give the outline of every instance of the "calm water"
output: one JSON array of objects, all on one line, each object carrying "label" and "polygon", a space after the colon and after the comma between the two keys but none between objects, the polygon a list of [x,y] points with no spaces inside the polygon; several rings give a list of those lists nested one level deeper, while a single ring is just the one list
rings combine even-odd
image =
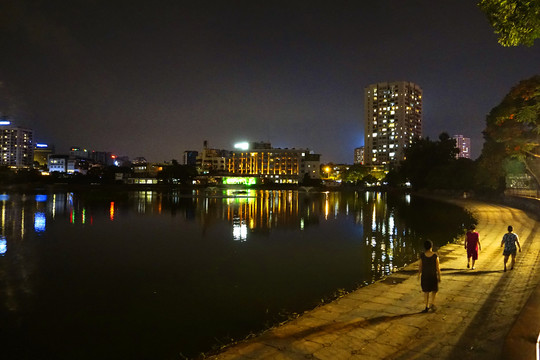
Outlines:
[{"label": "calm water", "polygon": [[251,332],[257,332],[294,314],[313,308],[322,301],[371,282],[416,259],[424,239],[432,239],[438,246],[452,241],[472,219],[459,208],[405,195],[390,196],[383,193],[307,193],[293,191],[203,192],[180,193],[144,191],[109,194],[97,192],[42,194],[0,194],[0,341],[2,357],[18,359],[174,359],[191,358],[234,339],[242,339]]}]

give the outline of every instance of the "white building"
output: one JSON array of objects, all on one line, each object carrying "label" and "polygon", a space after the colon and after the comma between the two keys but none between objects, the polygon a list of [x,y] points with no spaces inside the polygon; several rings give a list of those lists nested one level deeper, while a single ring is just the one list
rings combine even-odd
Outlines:
[{"label": "white building", "polygon": [[366,165],[382,165],[386,166],[399,163],[405,158],[404,151],[412,143],[414,139],[422,136],[422,89],[414,83],[402,81],[400,82],[387,82],[372,84],[366,87],[364,96],[365,108],[364,120],[365,128],[365,146],[364,159]]},{"label": "white building", "polygon": [[34,150],[33,139],[33,130],[26,128],[12,125],[10,121],[4,119],[0,121],[0,164],[14,168],[31,168],[33,165],[33,154]]},{"label": "white building", "polygon": [[470,147],[470,138],[467,138],[462,135],[454,135],[453,138],[456,142],[456,147],[459,151],[459,152],[456,156],[456,158],[465,158],[469,159],[471,158]]}]

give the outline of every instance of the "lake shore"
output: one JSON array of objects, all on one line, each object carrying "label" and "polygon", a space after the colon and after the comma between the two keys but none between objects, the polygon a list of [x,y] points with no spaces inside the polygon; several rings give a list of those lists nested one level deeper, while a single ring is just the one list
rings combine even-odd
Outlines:
[{"label": "lake shore", "polygon": [[[444,198],[444,200],[460,206],[471,212],[478,222],[477,227],[481,237],[482,249],[475,271],[466,268],[466,256],[462,244],[449,244],[439,249],[443,277],[437,300],[437,311],[426,314],[420,312],[423,308],[423,297],[417,277],[418,262],[414,263],[380,281],[357,290],[331,303],[307,312],[298,318],[267,331],[256,338],[244,341],[229,347],[210,359],[308,359],[412,359],[419,358],[456,359],[495,359],[509,356],[514,359],[530,358],[535,350],[535,341],[540,329],[527,324],[540,324],[540,315],[531,311],[535,299],[533,294],[539,294],[540,272],[540,223],[531,213],[509,206],[470,199]],[[523,250],[517,257],[516,269],[504,272],[500,244],[502,236],[511,223],[519,235]]]}]

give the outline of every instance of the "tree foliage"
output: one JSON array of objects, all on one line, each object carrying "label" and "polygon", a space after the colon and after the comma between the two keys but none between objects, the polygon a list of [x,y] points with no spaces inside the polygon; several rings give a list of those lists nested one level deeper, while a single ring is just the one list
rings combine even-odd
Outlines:
[{"label": "tree foliage", "polygon": [[359,183],[363,178],[369,174],[370,174],[370,168],[366,166],[359,164],[354,164],[345,171],[342,175],[342,179],[344,182],[355,183]]},{"label": "tree foliage", "polygon": [[526,169],[536,180],[540,185],[540,74],[529,79],[522,81],[516,86],[512,88],[499,105],[492,109],[486,119],[486,127],[484,131],[485,142],[481,157],[481,166],[484,171],[498,177],[504,176],[507,172],[504,167],[505,161],[511,158],[522,163]]},{"label": "tree foliage", "polygon": [[504,46],[514,46],[521,45],[532,46],[536,38],[540,38],[540,1],[536,0],[482,0],[477,4],[486,15],[495,32],[499,37],[498,42]]},{"label": "tree foliage", "polygon": [[428,138],[420,138],[415,140],[411,146],[406,149],[405,154],[406,159],[401,164],[400,171],[406,179],[410,181],[412,186],[417,189],[428,188],[441,188],[446,187],[441,180],[441,176],[445,171],[445,167],[456,160],[456,156],[459,151],[456,147],[456,142],[446,133],[442,133],[439,137],[439,141],[432,141]]}]

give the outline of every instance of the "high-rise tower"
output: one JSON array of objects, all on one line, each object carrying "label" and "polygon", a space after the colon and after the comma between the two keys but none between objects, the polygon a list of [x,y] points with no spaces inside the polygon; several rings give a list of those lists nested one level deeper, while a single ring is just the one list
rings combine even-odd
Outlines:
[{"label": "high-rise tower", "polygon": [[467,138],[462,135],[454,135],[453,138],[456,142],[456,146],[459,150],[459,152],[456,156],[456,158],[465,158],[469,159],[471,158],[470,147],[470,138]]},{"label": "high-rise tower", "polygon": [[5,119],[0,119],[0,164],[14,168],[31,168],[33,165],[33,153],[34,149],[33,140],[33,130],[31,129],[21,127],[12,125],[10,121]]},{"label": "high-rise tower", "polygon": [[412,143],[414,138],[422,137],[422,89],[414,83],[401,81],[402,82],[386,82],[368,85],[365,89],[365,114],[364,118],[365,126],[365,150],[364,157],[366,165],[386,166],[396,164],[405,158],[404,151]]}]

